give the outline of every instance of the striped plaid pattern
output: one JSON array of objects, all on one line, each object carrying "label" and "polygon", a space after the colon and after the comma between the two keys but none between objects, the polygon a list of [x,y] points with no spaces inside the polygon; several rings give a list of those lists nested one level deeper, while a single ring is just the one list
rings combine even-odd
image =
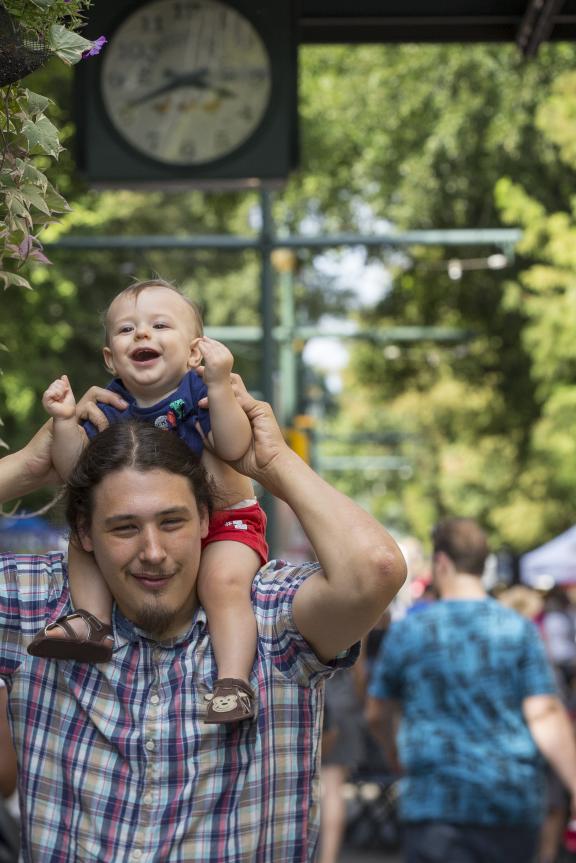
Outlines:
[{"label": "striped plaid pattern", "polygon": [[10,691],[11,722],[20,760],[20,799],[24,832],[22,860],[46,863],[77,863],[81,861],[152,863],[308,863],[314,859],[319,821],[318,766],[324,679],[335,667],[351,665],[357,652],[353,649],[330,666],[323,666],[297,631],[292,618],[292,600],[299,585],[317,568],[317,563],[294,567],[278,560],[267,564],[254,580],[253,599],[259,630],[258,659],[250,682],[259,694],[257,721],[230,727],[202,724],[206,700],[217,674],[203,610],[199,609],[186,636],[165,642],[150,641],[115,610],[116,650],[110,664],[93,665],[29,657],[24,648],[41,626],[70,609],[62,555],[40,556],[0,555],[0,672]]}]

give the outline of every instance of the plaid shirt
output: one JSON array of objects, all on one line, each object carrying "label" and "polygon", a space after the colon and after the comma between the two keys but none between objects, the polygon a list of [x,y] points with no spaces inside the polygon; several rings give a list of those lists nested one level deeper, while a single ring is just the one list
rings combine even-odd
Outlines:
[{"label": "plaid shirt", "polygon": [[319,821],[318,768],[324,678],[337,667],[353,664],[355,648],[327,667],[321,663],[296,629],[291,613],[295,591],[318,566],[310,563],[295,567],[275,560],[258,572],[253,587],[253,603],[259,629],[258,656],[250,682],[259,694],[258,720],[229,727],[203,724],[206,697],[217,675],[203,608],[199,608],[185,636],[160,643],[148,638],[114,609],[116,649],[111,663],[95,665],[30,657],[24,649],[39,628],[71,608],[62,554],[40,556],[0,555],[0,674],[8,685],[12,729],[19,756],[20,803],[23,828],[22,860],[46,863],[77,863],[81,861],[152,863],[308,863],[314,859]]}]

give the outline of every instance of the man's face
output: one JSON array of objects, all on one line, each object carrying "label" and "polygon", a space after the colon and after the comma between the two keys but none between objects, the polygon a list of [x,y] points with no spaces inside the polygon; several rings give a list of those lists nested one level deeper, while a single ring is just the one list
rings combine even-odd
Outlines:
[{"label": "man's face", "polygon": [[142,407],[151,406],[174,392],[187,371],[200,363],[201,358],[198,342],[200,335],[193,310],[184,299],[175,292],[161,286],[150,286],[136,296],[129,293],[122,294],[112,302],[107,317],[108,346],[104,347],[104,359],[109,370],[122,379],[124,385]]},{"label": "man's face", "polygon": [[82,538],[83,549],[94,553],[95,560],[122,613],[139,626],[157,637],[170,638],[185,631],[197,606],[196,581],[201,551],[200,541],[208,531],[208,516],[199,513],[194,495],[187,479],[158,468],[143,472],[128,468],[107,475],[94,491],[93,514],[91,528]]}]

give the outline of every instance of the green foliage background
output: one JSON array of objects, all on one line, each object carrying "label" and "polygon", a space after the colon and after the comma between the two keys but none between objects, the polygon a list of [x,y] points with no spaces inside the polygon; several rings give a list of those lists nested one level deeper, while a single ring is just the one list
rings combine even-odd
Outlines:
[{"label": "green foliage background", "polygon": [[[302,252],[297,283],[297,318],[312,324],[329,312],[374,329],[404,324],[452,326],[474,331],[473,341],[451,346],[423,342],[383,349],[368,341],[354,344],[337,415],[322,418],[317,428],[318,452],[337,454],[396,454],[410,463],[403,471],[338,473],[328,477],[372,509],[387,525],[425,538],[436,517],[451,512],[479,517],[498,541],[521,551],[573,524],[576,475],[573,428],[576,411],[574,238],[575,180],[576,49],[571,45],[544,45],[535,61],[524,61],[514,46],[314,46],[301,50],[302,166],[275,200],[274,215],[281,231],[369,231],[388,222],[401,229],[520,225],[526,232],[511,269],[466,271],[458,282],[447,277],[447,257],[478,257],[485,249],[411,248],[409,256],[392,249],[366,255],[367,264],[377,259],[388,267],[392,280],[383,278],[381,299],[369,310],[360,308],[355,284],[334,284],[310,252]],[[40,394],[55,376],[67,371],[77,392],[106,379],[99,353],[101,334],[96,313],[133,277],[149,277],[153,271],[176,281],[203,305],[208,324],[257,324],[259,319],[258,261],[252,253],[51,251],[52,267],[30,264],[27,273],[35,291],[11,288],[3,293],[0,340],[7,345],[0,388],[5,438],[16,448],[43,419]],[[252,233],[257,200],[253,194],[151,193],[88,190],[74,169],[69,70],[54,65],[30,78],[30,88],[55,100],[49,115],[66,149],[55,166],[41,165],[73,209],[41,234],[44,242],[67,234]],[[257,347],[233,345],[238,367],[252,387],[258,384],[259,359]]]}]

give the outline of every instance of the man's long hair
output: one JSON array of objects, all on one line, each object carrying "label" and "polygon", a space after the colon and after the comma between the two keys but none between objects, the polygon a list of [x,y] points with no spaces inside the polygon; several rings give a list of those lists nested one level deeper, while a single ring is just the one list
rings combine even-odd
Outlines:
[{"label": "man's long hair", "polygon": [[130,421],[115,424],[95,436],[84,451],[67,482],[66,515],[72,536],[77,539],[89,529],[92,521],[94,490],[108,474],[126,469],[142,472],[158,469],[187,479],[201,514],[212,515],[214,489],[205,470],[192,450],[172,431],[162,430],[144,422]]},{"label": "man's long hair", "polygon": [[481,576],[484,571],[485,563],[489,553],[489,548],[486,534],[474,519],[468,518],[446,518],[438,523],[432,533],[433,553],[444,552],[450,559],[458,572]]}]

